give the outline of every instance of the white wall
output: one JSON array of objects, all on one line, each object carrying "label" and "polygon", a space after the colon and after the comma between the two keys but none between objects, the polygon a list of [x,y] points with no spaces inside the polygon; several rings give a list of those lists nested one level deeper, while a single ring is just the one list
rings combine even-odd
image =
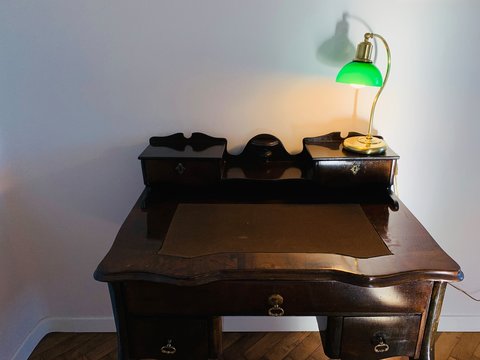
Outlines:
[{"label": "white wall", "polygon": [[[10,359],[39,320],[46,318],[100,318],[112,315],[106,286],[92,280],[92,272],[111,244],[120,225],[142,188],[140,167],[136,158],[151,135],[199,131],[228,138],[232,150],[259,132],[270,132],[280,137],[291,151],[300,150],[301,138],[335,131],[362,130],[373,94],[368,88],[360,91],[356,118],[354,114],[354,90],[333,82],[337,69],[316,59],[319,45],[331,36],[344,11],[361,18],[389,40],[393,54],[392,77],[378,105],[375,126],[401,158],[399,181],[401,198],[440,243],[465,269],[465,288],[472,292],[480,290],[478,259],[480,248],[477,233],[479,192],[475,186],[480,173],[475,155],[480,129],[478,119],[478,51],[480,2],[472,0],[406,0],[402,1],[304,0],[296,1],[258,0],[94,1],[47,1],[3,0],[0,7],[0,358]],[[449,290],[444,307],[443,329],[480,328],[480,306],[459,293]],[[367,28],[358,21],[350,19],[350,37],[356,45]],[[385,63],[381,52],[378,63]]]}]

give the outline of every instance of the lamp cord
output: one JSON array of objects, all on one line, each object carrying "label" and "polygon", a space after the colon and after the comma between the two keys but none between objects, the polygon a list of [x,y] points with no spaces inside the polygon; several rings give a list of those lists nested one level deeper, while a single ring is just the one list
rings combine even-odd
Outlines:
[{"label": "lamp cord", "polygon": [[393,184],[394,192],[397,197],[399,197],[398,179],[397,177],[398,173],[398,164],[399,163],[395,162],[395,167],[394,171]]},{"label": "lamp cord", "polygon": [[448,283],[448,285],[449,285],[458,291],[461,292],[471,299],[477,302],[480,302],[480,299],[474,297],[464,290],[452,284],[453,283]]}]

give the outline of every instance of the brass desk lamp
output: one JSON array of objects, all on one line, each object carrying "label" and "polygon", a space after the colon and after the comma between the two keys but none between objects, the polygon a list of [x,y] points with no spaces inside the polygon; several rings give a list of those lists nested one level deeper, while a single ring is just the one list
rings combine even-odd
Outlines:
[{"label": "brass desk lamp", "polygon": [[[343,143],[345,149],[359,153],[370,154],[382,153],[386,151],[387,147],[386,143],[380,138],[372,136],[372,126],[375,109],[377,101],[384,88],[389,76],[391,61],[391,55],[389,47],[386,41],[382,36],[372,33],[366,33],[364,36],[364,41],[357,45],[356,55],[353,61],[345,65],[339,72],[335,81],[342,83],[346,83],[355,86],[371,86],[380,87],[374,99],[371,110],[367,135],[346,138]],[[372,62],[371,58],[372,50],[372,45],[370,41],[374,37],[380,39],[383,43],[386,49],[387,55],[387,68],[384,79],[382,79],[382,74]]]}]

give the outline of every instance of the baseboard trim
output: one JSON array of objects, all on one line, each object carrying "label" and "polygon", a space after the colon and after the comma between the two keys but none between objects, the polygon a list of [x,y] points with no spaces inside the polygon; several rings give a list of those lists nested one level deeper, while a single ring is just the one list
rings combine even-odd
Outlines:
[{"label": "baseboard trim", "polygon": [[113,317],[92,317],[74,318],[48,317],[39,321],[36,325],[30,332],[17,350],[11,360],[27,360],[30,355],[42,338],[49,333],[54,332],[115,332],[115,326]]},{"label": "baseboard trim", "polygon": [[324,330],[326,327],[326,317],[319,317],[319,324],[317,324],[316,317],[306,317],[304,316],[291,317],[246,316],[248,317],[223,317],[223,332],[280,332],[284,331],[288,332],[303,331],[313,331]]},{"label": "baseboard trim", "polygon": [[438,331],[447,332],[480,332],[480,315],[441,315],[439,324]]},{"label": "baseboard trim", "polygon": [[[115,325],[112,317],[86,317],[78,318],[48,317],[39,321],[22,343],[14,355],[11,360],[27,360],[34,349],[43,337],[51,332],[115,332]],[[256,317],[224,317],[224,331],[229,332],[259,332],[282,331],[317,331],[318,327],[315,317],[290,317],[282,318]],[[460,332],[480,332],[480,316],[475,315],[469,316],[468,315],[460,316],[445,315],[440,318],[439,331]],[[320,324],[321,328],[326,324]]]}]

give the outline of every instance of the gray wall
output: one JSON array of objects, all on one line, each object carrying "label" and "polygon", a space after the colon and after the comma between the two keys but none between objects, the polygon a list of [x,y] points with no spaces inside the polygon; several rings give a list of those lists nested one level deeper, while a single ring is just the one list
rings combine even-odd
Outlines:
[{"label": "gray wall", "polygon": [[[480,172],[477,158],[479,127],[478,110],[480,75],[478,70],[480,27],[478,20],[480,2],[461,0],[384,1],[322,0],[245,0],[106,1],[4,0],[0,3],[0,358],[21,358],[43,333],[59,327],[44,324],[52,319],[70,329],[80,321],[86,330],[99,330],[98,319],[109,319],[111,312],[106,286],[92,280],[93,270],[112,242],[119,227],[142,188],[140,167],[136,158],[151,135],[198,131],[229,138],[229,146],[234,152],[252,136],[263,131],[279,136],[291,152],[300,150],[302,138],[335,131],[364,130],[374,92],[370,89],[356,90],[333,81],[339,66],[330,66],[317,53],[320,45],[331,37],[344,11],[361,18],[375,31],[387,37],[393,52],[392,76],[377,107],[375,128],[400,155],[399,195],[442,246],[462,265],[466,274],[465,289],[480,293],[478,258],[479,191],[477,185]],[[452,289],[448,291],[441,327],[452,330],[480,330],[480,307]],[[355,45],[367,29],[361,22],[350,17],[350,39]],[[381,49],[377,60],[381,69],[385,66],[385,57]],[[239,320],[238,326],[248,328],[248,320]]]}]

